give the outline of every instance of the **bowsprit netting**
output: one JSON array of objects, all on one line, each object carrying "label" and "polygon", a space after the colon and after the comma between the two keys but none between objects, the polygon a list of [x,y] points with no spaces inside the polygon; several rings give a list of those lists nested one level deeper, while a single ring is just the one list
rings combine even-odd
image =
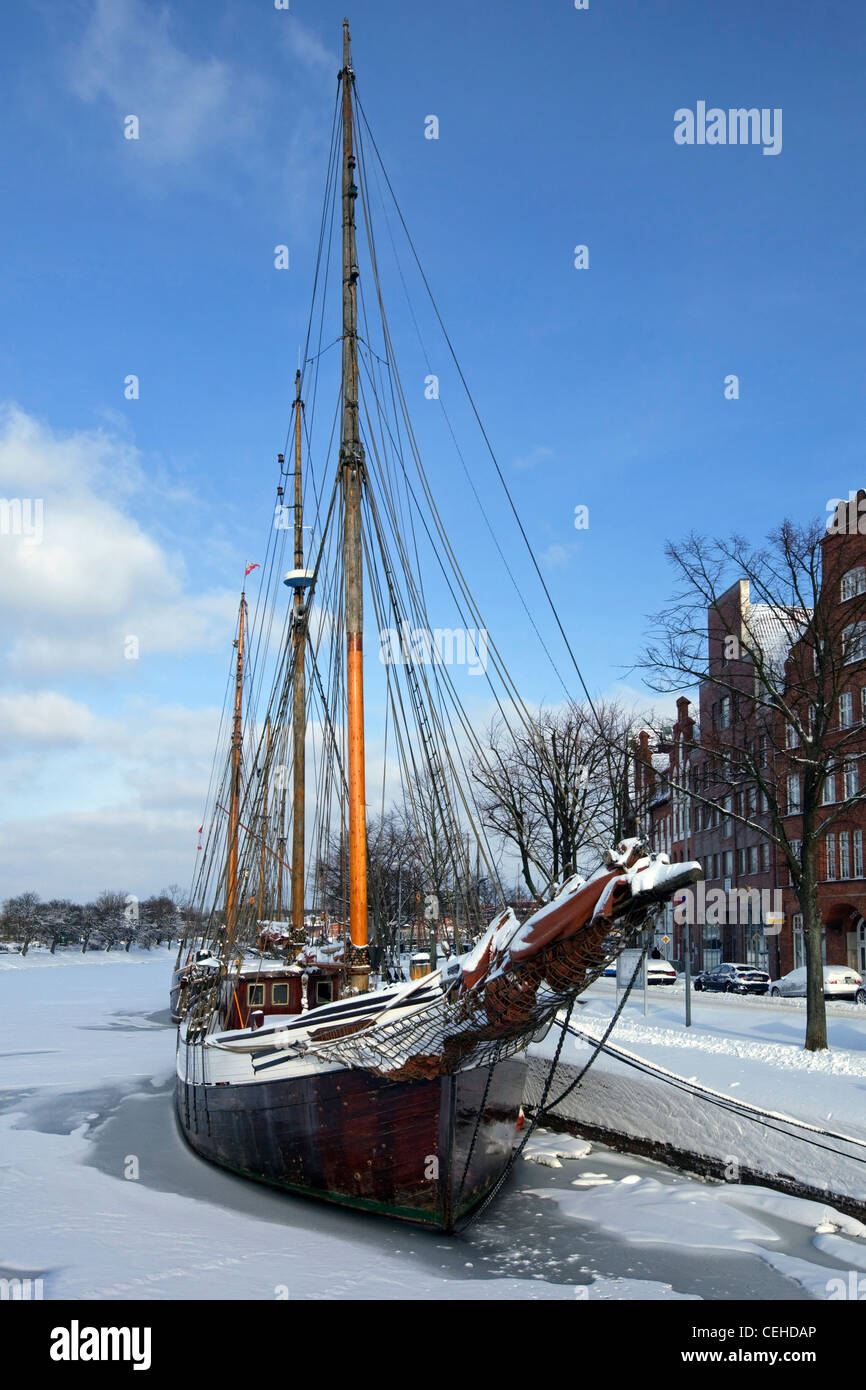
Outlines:
[{"label": "bowsprit netting", "polygon": [[670,864],[665,855],[647,855],[638,840],[624,841],[606,866],[586,883],[577,876],[564,885],[553,901],[520,925],[509,908],[497,917],[469,957],[442,981],[442,996],[390,1019],[387,1010],[369,1023],[354,1027],[351,1035],[315,1046],[317,1053],[328,1060],[398,1079],[418,1080],[494,1063],[521,1051],[630,944],[645,944],[646,934],[663,902],[701,875],[698,864]]}]

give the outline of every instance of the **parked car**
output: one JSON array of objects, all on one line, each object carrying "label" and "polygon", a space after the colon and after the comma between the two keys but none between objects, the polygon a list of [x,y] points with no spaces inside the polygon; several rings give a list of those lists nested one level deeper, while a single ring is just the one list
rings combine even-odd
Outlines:
[{"label": "parked car", "polygon": [[[647,958],[647,981],[648,985],[659,984],[674,984],[678,978],[676,970],[668,960],[651,958]],[[605,968],[603,976],[609,978],[616,978],[617,974],[616,961]]]},{"label": "parked car", "polygon": [[[847,999],[866,1004],[866,989],[859,973],[847,966],[823,966],[825,997]],[[772,997],[806,997],[807,972],[805,967],[800,967],[771,983],[770,992]]]},{"label": "parked car", "polygon": [[668,960],[647,958],[647,980],[650,985],[654,984],[669,985],[676,983],[677,977],[677,971]]},{"label": "parked car", "polygon": [[698,973],[693,980],[696,991],[716,991],[745,994],[766,994],[771,985],[769,973],[741,963],[721,963],[712,969]]}]

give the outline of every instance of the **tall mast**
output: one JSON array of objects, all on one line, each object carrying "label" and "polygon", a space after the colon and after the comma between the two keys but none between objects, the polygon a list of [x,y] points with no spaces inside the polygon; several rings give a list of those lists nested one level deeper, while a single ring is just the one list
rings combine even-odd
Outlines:
[{"label": "tall mast", "polygon": [[236,666],[233,728],[231,746],[231,780],[229,809],[226,908],[226,961],[230,958],[237,932],[238,920],[238,836],[241,778],[243,672],[246,600],[242,591],[239,611]]},{"label": "tall mast", "polygon": [[257,920],[262,922],[266,902],[265,898],[267,839],[269,786],[269,777],[271,730],[270,715],[267,715],[265,724],[266,744],[264,771],[263,802],[263,808],[261,820],[261,838],[257,914]]},{"label": "tall mast", "polygon": [[[299,587],[294,589],[293,659],[293,824],[291,890],[293,941],[299,948],[305,942],[304,911],[305,853],[305,743],[306,721],[305,675],[306,613],[303,589]],[[294,565],[296,571],[304,571],[301,459],[302,450],[301,414],[303,407],[301,396],[301,374],[299,369],[296,374],[295,422],[295,446]]]},{"label": "tall mast", "polygon": [[344,19],[342,87],[343,161],[342,188],[343,220],[343,330],[342,375],[343,410],[340,461],[344,510],[344,547],[348,745],[350,946],[347,956],[350,985],[362,993],[368,986],[369,969],[367,945],[367,866],[363,678],[363,558],[361,520],[361,504],[364,475],[364,452],[360,441],[359,422],[357,342],[357,271],[355,201],[358,191],[355,181],[356,161],[353,150],[353,120],[352,89],[355,75],[351,66],[349,24]]}]

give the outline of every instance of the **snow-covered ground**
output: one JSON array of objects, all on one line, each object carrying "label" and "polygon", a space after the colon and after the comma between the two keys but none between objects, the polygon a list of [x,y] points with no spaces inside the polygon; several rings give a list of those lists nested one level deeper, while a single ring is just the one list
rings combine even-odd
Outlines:
[{"label": "snow-covered ground", "polygon": [[[693,995],[692,1026],[685,1029],[683,992],[662,986],[648,990],[648,1015],[644,1015],[643,994],[630,998],[608,1042],[623,1051],[734,1100],[800,1119],[823,1130],[866,1141],[866,1009],[859,1005],[833,1004],[828,1009],[829,1050],[816,1053],[804,1051],[805,1012],[800,1002],[708,994]],[[771,1128],[672,1087],[602,1053],[563,1109],[585,1123],[710,1156],[762,1173],[781,1173],[808,1186],[866,1200],[866,1149],[776,1122]],[[573,1026],[589,1036],[601,1038],[617,1003],[614,984],[603,980],[587,991],[574,1011]],[[561,1054],[561,1063],[578,1068],[590,1058],[590,1045],[568,1037]],[[555,1027],[536,1051],[547,1057],[552,1056],[559,1033]]]},{"label": "snow-covered ground", "polygon": [[[558,1135],[538,1134],[495,1205],[463,1235],[450,1238],[281,1194],[209,1166],[190,1152],[174,1127],[171,1092],[175,1035],[166,1008],[172,952],[56,954],[34,949],[27,958],[0,955],[0,1277],[42,1277],[45,1298],[102,1299],[684,1299],[829,1297],[833,1280],[866,1268],[866,1230],[822,1206],[751,1188],[699,1182],[651,1163]],[[844,1106],[845,1085],[863,1091],[859,1072],[824,1071],[824,1081],[839,1088],[832,1105]],[[705,1049],[733,1085],[738,1058],[721,1047]],[[600,988],[577,1021],[601,1023],[608,1005]],[[783,1045],[776,1033],[758,1039],[747,1029],[741,1040]]]}]

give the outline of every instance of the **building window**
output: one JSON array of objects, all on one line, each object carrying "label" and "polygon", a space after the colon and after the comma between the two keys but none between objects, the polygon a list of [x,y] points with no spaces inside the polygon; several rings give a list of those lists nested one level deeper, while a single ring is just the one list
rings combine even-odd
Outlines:
[{"label": "building window", "polygon": [[757,845],[754,845],[749,848],[749,873],[757,873],[759,868],[759,851]]},{"label": "building window", "polygon": [[800,808],[800,778],[799,774],[792,774],[787,776],[787,814],[795,814],[799,812]]},{"label": "building window", "polygon": [[866,592],[866,568],[861,566],[853,569],[844,574],[841,581],[841,601],[846,601]]},{"label": "building window", "polygon": [[731,700],[730,696],[724,696],[719,703],[719,727],[723,730],[730,728],[731,724]]},{"label": "building window", "polygon": [[761,735],[759,742],[759,762],[761,766],[766,766],[768,759],[768,735]]},{"label": "building window", "polygon": [[814,703],[810,703],[808,709],[808,729],[810,738],[814,737],[815,730],[817,719],[817,708]]},{"label": "building window", "polygon": [[731,796],[727,796],[724,800],[725,819],[724,817],[722,832],[724,837],[729,837],[732,833],[732,824],[731,815],[733,800]]},{"label": "building window", "polygon": [[785,743],[787,748],[794,748],[798,747],[799,739],[797,731],[794,725],[789,722],[786,725]]},{"label": "building window", "polygon": [[265,988],[264,984],[251,984],[247,986],[247,1002],[250,1007],[263,1005]]},{"label": "building window", "polygon": [[768,947],[767,938],[763,930],[759,929],[749,934],[746,946],[746,963],[756,969],[768,971]]},{"label": "building window", "polygon": [[850,836],[848,831],[840,831],[838,837],[839,867],[839,879],[850,879]]},{"label": "building window", "polygon": [[852,726],[854,722],[853,705],[853,696],[852,692],[843,692],[839,697],[839,726],[843,728]]},{"label": "building window", "polygon": [[823,784],[821,801],[823,805],[835,803],[836,798],[836,775],[834,770],[830,768],[827,773]]},{"label": "building window", "polygon": [[738,877],[743,877],[746,873],[746,850],[741,848],[737,850],[737,869]]},{"label": "building window", "polygon": [[847,664],[866,659],[866,622],[860,621],[846,627],[843,631],[843,662]]},{"label": "building window", "polygon": [[858,794],[859,784],[859,768],[857,762],[846,762],[843,766],[844,799],[852,798]]},{"label": "building window", "polygon": [[720,928],[716,925],[705,924],[702,929],[703,939],[702,961],[704,970],[710,969],[721,963],[722,955],[722,944],[720,932]]},{"label": "building window", "polygon": [[837,876],[836,871],[835,836],[829,832],[825,837],[825,878],[828,880],[835,880]]},{"label": "building window", "polygon": [[860,688],[860,716],[861,722],[866,721],[866,686]]},{"label": "building window", "polygon": [[[802,842],[799,840],[790,840],[790,847],[791,853],[794,859],[799,861],[801,854]],[[789,883],[793,885],[794,879],[789,868]]]},{"label": "building window", "polygon": [[729,879],[733,877],[733,851],[725,851],[723,855],[724,876]]},{"label": "building window", "polygon": [[855,829],[853,833],[853,877],[858,878],[863,878],[863,856],[862,833],[862,829]]},{"label": "building window", "polygon": [[761,846],[761,852],[762,870],[765,872],[769,871],[770,865],[770,847],[768,843],[764,842]]},{"label": "building window", "polygon": [[272,985],[271,996],[273,1005],[283,1005],[288,1004],[289,998],[289,987],[288,983],[276,983]]},{"label": "building window", "polygon": [[[805,967],[806,963],[804,934],[802,914],[794,914],[793,921],[794,969],[801,969]],[[821,938],[821,949],[822,963],[826,965],[826,929],[822,927]]]}]

